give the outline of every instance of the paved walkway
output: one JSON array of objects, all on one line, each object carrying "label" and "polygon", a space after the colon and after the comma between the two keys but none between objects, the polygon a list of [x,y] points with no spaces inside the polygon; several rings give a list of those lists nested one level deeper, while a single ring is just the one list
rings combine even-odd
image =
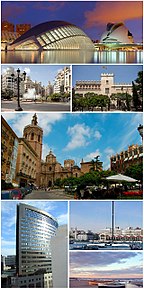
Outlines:
[{"label": "paved walkway", "polygon": [[29,194],[24,197],[25,200],[32,199],[32,200],[37,199],[52,199],[50,200],[59,199],[74,199],[74,198],[73,194],[66,193],[64,190],[54,189],[56,190],[51,190],[47,192],[48,191],[40,190],[33,190],[32,193]]}]

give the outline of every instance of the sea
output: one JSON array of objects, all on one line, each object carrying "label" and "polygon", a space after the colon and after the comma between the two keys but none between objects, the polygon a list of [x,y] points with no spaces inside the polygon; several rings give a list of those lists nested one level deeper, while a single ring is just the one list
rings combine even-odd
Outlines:
[{"label": "sea", "polygon": [[137,63],[142,64],[143,62],[143,52],[141,51],[94,51],[69,50],[65,50],[63,51],[59,50],[55,50],[53,51],[41,51],[43,52],[35,51],[1,51],[1,62],[4,63],[42,63],[46,64],[47,63],[52,64],[54,63],[59,64],[68,63],[72,64],[83,63],[107,63],[111,64],[116,63]]}]

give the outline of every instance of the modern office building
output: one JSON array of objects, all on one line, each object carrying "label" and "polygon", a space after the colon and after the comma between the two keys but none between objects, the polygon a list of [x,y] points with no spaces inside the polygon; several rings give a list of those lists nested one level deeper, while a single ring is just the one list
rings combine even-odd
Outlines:
[{"label": "modern office building", "polygon": [[45,277],[49,276],[48,280],[51,280],[52,267],[51,244],[52,238],[55,234],[58,227],[58,221],[50,215],[48,213],[34,207],[24,204],[20,203],[17,207],[17,212],[16,235],[16,273],[18,277],[22,277],[26,278],[26,282],[31,282],[33,277],[36,278],[36,276],[41,275],[39,282],[42,277],[42,275],[46,274]]},{"label": "modern office building", "polygon": [[116,154],[116,155],[111,156],[110,161],[110,169],[113,170],[118,173],[124,173],[125,169],[132,165],[137,164],[142,164],[143,160],[143,146],[141,145],[135,144],[137,145],[133,145],[129,146],[127,150],[121,152]]},{"label": "modern office building", "polygon": [[112,73],[101,73],[101,78],[102,79],[93,81],[91,80],[87,80],[89,81],[82,80],[76,81],[75,87],[74,88],[75,94],[80,94],[84,96],[87,93],[94,93],[98,95],[108,95],[109,97],[113,94],[122,93],[127,93],[131,95],[132,95],[132,83],[115,83],[114,74]]},{"label": "modern office building", "polygon": [[9,49],[22,50],[57,50],[62,49],[60,50],[71,49],[94,49],[94,46],[91,40],[81,29],[74,25],[70,23],[63,21],[52,21],[48,22],[42,23],[33,27],[13,42],[9,47]]}]

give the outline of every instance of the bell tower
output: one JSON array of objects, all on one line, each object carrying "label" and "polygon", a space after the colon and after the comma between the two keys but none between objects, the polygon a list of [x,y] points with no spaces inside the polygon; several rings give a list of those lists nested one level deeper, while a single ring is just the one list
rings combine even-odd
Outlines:
[{"label": "bell tower", "polygon": [[37,154],[40,161],[42,157],[42,147],[43,133],[43,129],[38,126],[38,122],[36,113],[35,113],[32,118],[31,123],[30,125],[25,126],[23,133],[23,137],[27,140]]}]

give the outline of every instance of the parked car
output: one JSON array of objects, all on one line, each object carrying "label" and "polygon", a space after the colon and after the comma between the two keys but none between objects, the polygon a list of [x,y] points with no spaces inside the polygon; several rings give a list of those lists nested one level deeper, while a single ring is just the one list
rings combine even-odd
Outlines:
[{"label": "parked car", "polygon": [[4,198],[5,200],[12,199],[12,194],[10,190],[5,190],[1,192],[1,197],[2,201]]},{"label": "parked car", "polygon": [[11,190],[12,194],[12,199],[22,199],[23,198],[23,194],[20,188],[15,188],[17,189],[13,189]]}]

